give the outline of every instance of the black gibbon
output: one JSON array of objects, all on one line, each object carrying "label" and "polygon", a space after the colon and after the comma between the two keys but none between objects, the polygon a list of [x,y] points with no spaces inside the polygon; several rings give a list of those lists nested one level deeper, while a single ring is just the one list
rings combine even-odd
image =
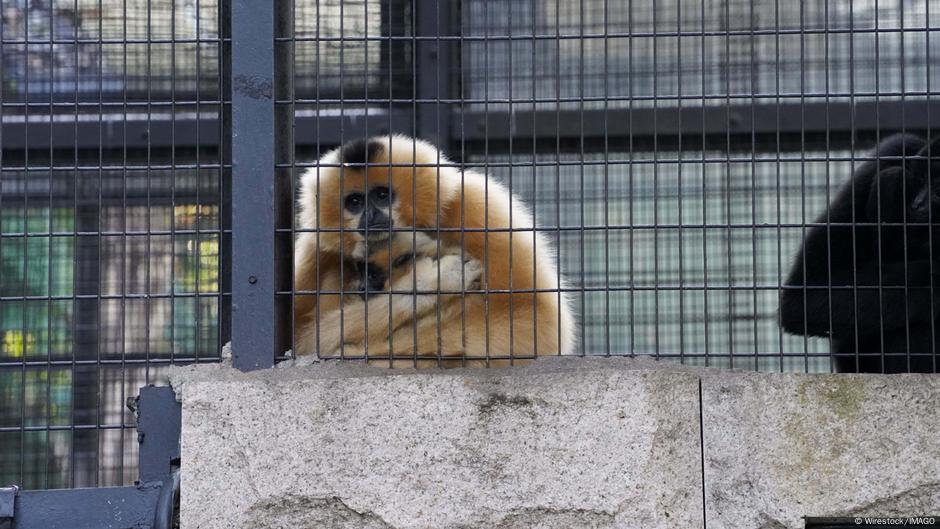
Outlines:
[{"label": "black gibbon", "polygon": [[[905,134],[888,137],[876,148],[875,159],[861,164],[827,209],[807,232],[802,247],[793,264],[780,299],[779,315],[782,328],[791,334],[831,337],[833,359],[837,372],[933,372],[937,368],[935,355],[940,349],[936,296],[931,291],[940,292],[940,283],[932,283],[940,266],[931,255],[931,247],[939,241],[936,224],[940,216],[940,138],[929,145],[919,137]],[[940,248],[932,248],[935,256]]]},{"label": "black gibbon", "polygon": [[[295,243],[294,286],[300,292],[295,299],[295,328],[301,336],[317,326],[316,315],[325,313],[322,299],[318,311],[316,291],[330,289],[339,282],[340,270],[347,270],[349,253],[359,242],[380,243],[397,230],[409,229],[438,235],[443,246],[458,249],[483,264],[482,281],[492,292],[486,293],[485,327],[487,335],[484,354],[492,356],[569,354],[575,345],[575,325],[567,288],[557,271],[552,243],[534,228],[533,218],[527,207],[501,184],[477,172],[457,168],[428,143],[401,135],[354,141],[328,153],[300,178],[298,227],[302,230]],[[296,352],[301,355],[317,352],[314,344],[303,340]]]}]

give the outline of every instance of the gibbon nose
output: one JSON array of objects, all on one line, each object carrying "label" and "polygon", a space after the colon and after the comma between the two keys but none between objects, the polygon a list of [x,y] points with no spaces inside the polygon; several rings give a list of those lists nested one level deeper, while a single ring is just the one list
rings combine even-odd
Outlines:
[{"label": "gibbon nose", "polygon": [[367,228],[370,230],[388,230],[390,227],[389,217],[384,212],[377,208],[370,208],[360,217],[359,230],[364,232]]},{"label": "gibbon nose", "polygon": [[362,283],[361,283],[359,295],[364,300],[385,289],[385,283],[384,278],[372,278]]}]

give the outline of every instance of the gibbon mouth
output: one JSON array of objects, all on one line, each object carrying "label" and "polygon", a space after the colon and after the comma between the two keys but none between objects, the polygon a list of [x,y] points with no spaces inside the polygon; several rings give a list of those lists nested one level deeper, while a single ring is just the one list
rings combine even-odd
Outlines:
[{"label": "gibbon mouth", "polygon": [[361,234],[371,241],[382,241],[386,240],[390,238],[390,233],[387,231],[378,229],[374,231],[370,229],[368,233],[363,230],[359,230]]},{"label": "gibbon mouth", "polygon": [[375,290],[370,290],[367,294],[367,292],[363,290],[359,292],[359,297],[364,301],[368,299],[373,297],[381,291]]}]

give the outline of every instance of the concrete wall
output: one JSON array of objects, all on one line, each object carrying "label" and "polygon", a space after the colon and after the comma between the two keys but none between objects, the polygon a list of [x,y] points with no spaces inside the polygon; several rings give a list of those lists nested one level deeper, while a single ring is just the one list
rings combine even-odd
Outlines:
[{"label": "concrete wall", "polygon": [[803,527],[802,516],[937,514],[940,510],[940,377],[927,375],[791,375],[726,372],[627,359],[565,359],[543,359],[532,366],[490,370],[390,371],[353,364],[333,363],[242,374],[223,366],[205,366],[175,369],[170,379],[183,401],[181,516],[184,529],[230,527],[360,529],[542,528],[546,529],[656,527],[763,528]]}]

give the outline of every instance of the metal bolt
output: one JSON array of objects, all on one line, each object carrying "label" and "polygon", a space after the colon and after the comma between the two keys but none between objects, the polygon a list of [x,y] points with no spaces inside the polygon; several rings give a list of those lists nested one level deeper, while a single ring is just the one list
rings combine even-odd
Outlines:
[{"label": "metal bolt", "polygon": [[257,279],[256,276],[249,276],[248,281],[250,284],[254,284],[257,283]]}]

